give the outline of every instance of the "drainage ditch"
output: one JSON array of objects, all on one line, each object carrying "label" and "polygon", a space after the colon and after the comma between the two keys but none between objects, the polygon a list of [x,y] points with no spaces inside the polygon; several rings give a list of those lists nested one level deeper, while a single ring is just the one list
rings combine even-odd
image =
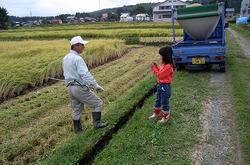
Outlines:
[{"label": "drainage ditch", "polygon": [[123,116],[122,116],[114,126],[114,127],[107,131],[92,148],[88,153],[83,156],[81,160],[76,163],[77,164],[84,165],[88,165],[92,164],[93,161],[98,153],[102,151],[112,138],[113,135],[115,134],[126,124],[136,111],[136,110],[141,109],[144,104],[145,100],[154,94],[156,90],[156,86],[155,86],[149,90],[131,109]]}]

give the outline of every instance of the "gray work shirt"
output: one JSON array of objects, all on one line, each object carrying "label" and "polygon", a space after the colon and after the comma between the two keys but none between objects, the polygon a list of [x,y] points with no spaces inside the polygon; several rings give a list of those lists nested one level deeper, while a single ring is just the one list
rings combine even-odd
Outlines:
[{"label": "gray work shirt", "polygon": [[96,84],[96,80],[93,77],[89,71],[85,62],[81,56],[76,51],[72,50],[70,50],[70,51],[63,59],[62,68],[63,66],[63,72],[66,84],[67,86],[68,84],[68,83],[74,80],[75,80],[81,84],[81,85],[85,85],[89,87],[93,86]]}]

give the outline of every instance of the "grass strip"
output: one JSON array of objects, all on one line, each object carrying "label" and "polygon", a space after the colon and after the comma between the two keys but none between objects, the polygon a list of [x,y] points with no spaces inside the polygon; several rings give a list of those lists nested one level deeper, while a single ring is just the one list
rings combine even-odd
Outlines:
[{"label": "grass strip", "polygon": [[168,124],[163,126],[156,123],[156,121],[148,120],[148,116],[152,115],[152,108],[154,104],[155,96],[147,100],[146,103],[142,109],[138,110],[125,127],[119,130],[119,131],[113,138],[104,150],[98,154],[93,164],[172,164],[190,164],[191,160],[191,151],[198,142],[197,134],[200,132],[199,116],[202,109],[201,103],[210,93],[208,84],[209,74],[200,72],[198,73],[178,72],[175,76],[173,87],[173,94],[170,101],[171,111],[171,118]]},{"label": "grass strip", "polygon": [[130,109],[137,104],[138,100],[140,100],[155,84],[155,79],[148,75],[144,79],[129,90],[112,104],[108,108],[108,112],[104,116],[104,120],[109,121],[109,126],[101,130],[88,129],[87,131],[80,135],[74,137],[71,142],[62,147],[52,154],[44,157],[43,161],[40,162],[40,164],[70,164],[77,163],[82,157],[86,156],[95,144],[111,129],[113,129],[121,117],[128,114]]},{"label": "grass strip", "polygon": [[[232,95],[233,102],[233,106],[236,113],[238,128],[239,126],[238,130],[240,133],[240,140],[243,153],[243,157],[245,161],[245,164],[250,164],[250,111],[249,107],[250,97],[250,74],[249,70],[250,66],[250,59],[244,56],[244,52],[243,51],[238,44],[234,40],[231,34],[230,33],[227,37],[228,49],[228,66],[233,88],[233,97]],[[247,32],[246,33],[250,36],[250,32]],[[245,32],[242,33],[243,34],[245,38]]]},{"label": "grass strip", "polygon": [[250,40],[250,35],[249,26],[245,25],[242,25],[230,24],[230,27],[239,33],[247,39]]}]

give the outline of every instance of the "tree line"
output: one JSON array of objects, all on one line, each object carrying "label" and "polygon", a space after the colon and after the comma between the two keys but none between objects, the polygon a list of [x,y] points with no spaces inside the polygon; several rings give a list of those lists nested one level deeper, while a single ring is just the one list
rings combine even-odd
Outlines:
[{"label": "tree line", "polygon": [[0,29],[7,29],[8,28],[8,24],[9,20],[8,14],[6,9],[2,7],[0,7]]}]

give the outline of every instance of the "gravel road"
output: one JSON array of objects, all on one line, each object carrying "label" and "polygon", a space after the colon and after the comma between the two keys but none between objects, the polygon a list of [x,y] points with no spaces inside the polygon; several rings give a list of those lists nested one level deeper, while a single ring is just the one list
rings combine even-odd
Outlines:
[{"label": "gravel road", "polygon": [[[222,73],[217,71],[217,69],[212,68],[211,75],[210,85],[215,90],[214,95],[203,103],[204,107],[204,112],[200,115],[200,120],[202,124],[202,132],[199,137],[199,144],[195,147],[193,155],[193,160],[192,164],[199,165],[199,164],[220,165],[226,165],[230,164],[235,165],[239,165],[244,164],[242,157],[241,149],[237,130],[237,126],[235,124],[235,113],[232,107],[231,89],[231,85],[230,81],[228,77],[228,73]],[[250,58],[250,43],[241,36],[231,29],[228,29],[235,39],[241,46],[244,51],[246,56]]]}]

